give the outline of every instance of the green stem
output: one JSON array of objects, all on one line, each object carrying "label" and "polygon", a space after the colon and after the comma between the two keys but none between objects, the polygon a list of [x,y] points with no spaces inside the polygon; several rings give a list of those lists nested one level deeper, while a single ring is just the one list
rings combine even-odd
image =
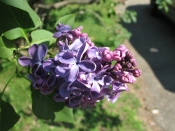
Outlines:
[{"label": "green stem", "polygon": [[22,30],[23,35],[28,45],[32,45],[31,44],[27,36],[27,35],[26,31],[24,31]]},{"label": "green stem", "polygon": [[31,82],[31,81],[21,74],[19,73],[17,65],[18,65],[17,62],[17,58],[16,61],[16,74],[17,74],[27,80],[27,81]]},{"label": "green stem", "polygon": [[16,74],[16,70],[15,72],[11,78],[9,79],[4,88],[0,95],[0,101],[2,97],[4,92],[5,92],[5,90],[8,85],[15,76]]},{"label": "green stem", "polygon": [[52,57],[54,57],[54,55],[50,52],[48,51],[47,53]]},{"label": "green stem", "polygon": [[28,38],[26,36],[24,37],[27,42],[28,45],[32,45],[31,44]]}]

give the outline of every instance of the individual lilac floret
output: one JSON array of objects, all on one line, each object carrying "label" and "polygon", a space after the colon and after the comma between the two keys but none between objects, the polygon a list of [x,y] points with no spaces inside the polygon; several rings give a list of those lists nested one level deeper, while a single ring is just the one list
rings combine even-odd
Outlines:
[{"label": "individual lilac floret", "polygon": [[56,77],[55,77],[52,75],[49,76],[48,74],[47,76],[43,78],[39,78],[36,76],[32,74],[29,74],[28,77],[29,80],[31,81],[32,85],[35,89],[39,89],[41,94],[47,95],[48,94],[52,93],[54,86],[56,83]]},{"label": "individual lilac floret", "polygon": [[112,60],[113,56],[113,52],[109,51],[111,50],[105,49],[102,53],[102,60],[106,62],[110,62]]},{"label": "individual lilac floret", "polygon": [[113,103],[117,100],[119,96],[122,91],[127,91],[128,89],[127,85],[119,81],[117,81],[113,83],[113,87],[111,92],[107,95],[108,101],[111,101]]},{"label": "individual lilac floret", "polygon": [[80,34],[81,36],[81,31],[83,28],[83,26],[81,26],[77,28],[72,31],[72,34],[74,38],[79,38]]},{"label": "individual lilac floret", "polygon": [[41,65],[43,62],[45,55],[46,57],[47,51],[48,50],[46,45],[44,44],[39,45],[35,44],[33,45],[28,49],[28,53],[30,57],[31,58],[24,56],[23,56],[18,59],[19,64],[22,66],[29,66],[29,64],[31,68],[34,64],[38,64]]},{"label": "individual lilac floret", "polygon": [[87,43],[89,46],[89,48],[94,46],[94,43],[89,39],[91,38],[89,38],[87,33],[83,33],[80,35],[80,39],[83,43]]},{"label": "individual lilac floret", "polygon": [[70,40],[74,39],[73,38],[71,31],[72,31],[70,26],[68,25],[64,25],[60,23],[56,26],[56,28],[57,32],[55,34],[54,32],[54,37],[60,39],[66,38]]}]

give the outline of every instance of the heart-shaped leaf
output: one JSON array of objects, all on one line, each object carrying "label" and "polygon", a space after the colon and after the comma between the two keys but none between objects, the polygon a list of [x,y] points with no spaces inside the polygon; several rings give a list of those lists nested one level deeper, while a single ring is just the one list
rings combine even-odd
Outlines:
[{"label": "heart-shaped leaf", "polygon": [[13,127],[18,121],[20,117],[15,111],[13,107],[8,103],[2,100],[0,100],[0,131],[7,131]]},{"label": "heart-shaped leaf", "polygon": [[[32,87],[31,86],[32,96],[32,108],[33,112],[38,118],[48,120],[54,121],[55,120],[60,121],[69,122],[69,123],[73,121],[73,118],[72,109],[66,108],[64,105],[64,103],[60,103],[53,101],[54,94],[53,96],[53,94],[47,95],[43,95],[38,91],[40,90],[36,90]],[[55,118],[58,117],[60,118]]]},{"label": "heart-shaped leaf", "polygon": [[12,40],[16,39],[20,37],[26,38],[27,36],[26,31],[25,33],[24,29],[18,27],[16,28],[15,28],[5,32],[4,35],[7,39]]},{"label": "heart-shaped leaf", "polygon": [[0,37],[0,58],[7,58],[13,55],[13,51],[15,50],[15,46],[13,42],[9,40],[4,37]]},{"label": "heart-shaped leaf", "polygon": [[28,4],[26,0],[0,0],[0,16],[3,16],[3,20],[0,21],[1,28],[0,29],[0,35],[5,32],[18,27],[22,29],[26,29],[30,30],[34,28],[36,28],[42,24],[39,18],[35,12],[33,10]]},{"label": "heart-shaped leaf", "polygon": [[36,30],[31,33],[31,36],[32,40],[31,44],[39,44],[43,42],[49,42],[49,45],[55,42],[57,40],[53,37],[53,33],[49,31],[42,29],[38,29],[40,30]]},{"label": "heart-shaped leaf", "polygon": [[59,112],[54,114],[56,115],[55,121],[59,121],[63,122],[72,123],[74,122],[73,110],[69,108],[65,107]]},{"label": "heart-shaped leaf", "polygon": [[69,25],[73,30],[74,26],[75,16],[74,14],[70,14],[65,16],[64,16],[58,19],[58,20],[55,25],[55,28],[59,22],[60,23],[62,24]]}]

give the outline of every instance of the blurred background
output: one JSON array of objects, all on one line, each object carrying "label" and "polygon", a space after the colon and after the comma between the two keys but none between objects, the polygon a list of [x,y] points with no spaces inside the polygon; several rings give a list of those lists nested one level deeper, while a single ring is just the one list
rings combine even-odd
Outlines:
[{"label": "blurred background", "polygon": [[[112,50],[121,44],[125,44],[134,55],[138,62],[138,66],[142,71],[142,75],[134,85],[127,85],[131,90],[122,93],[116,103],[108,103],[106,99],[99,103],[94,107],[89,107],[85,109],[74,109],[75,122],[70,124],[61,122],[51,122],[38,119],[32,112],[31,101],[30,83],[24,79],[21,79],[20,76],[14,78],[5,91],[4,98],[6,101],[11,103],[16,111],[21,117],[17,124],[10,131],[92,131],[175,131],[175,122],[175,104],[174,100],[175,96],[175,79],[175,62],[173,61],[175,57],[174,48],[175,50],[175,33],[173,19],[173,12],[170,11],[173,7],[168,0],[158,0],[156,5],[156,1],[142,0],[28,0],[31,7],[37,12],[44,24],[39,28],[43,28],[53,32],[55,31],[54,26],[56,21],[61,17],[68,14],[76,14],[75,27],[84,26],[82,32],[88,33],[89,36],[94,43],[98,46],[109,46]],[[1,91],[9,78],[13,73],[14,68],[12,63],[6,59],[0,59],[0,77],[1,81],[0,86]],[[26,73],[27,71],[21,69],[21,73]]]}]

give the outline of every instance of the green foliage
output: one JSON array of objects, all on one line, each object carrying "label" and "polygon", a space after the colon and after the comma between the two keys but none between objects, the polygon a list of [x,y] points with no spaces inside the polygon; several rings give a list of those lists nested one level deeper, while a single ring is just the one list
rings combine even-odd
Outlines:
[{"label": "green foliage", "polygon": [[65,107],[60,111],[55,113],[56,118],[55,116],[55,122],[61,122],[74,123],[75,120],[74,119],[73,109],[71,109],[67,107],[63,106]]},{"label": "green foliage", "polygon": [[53,33],[49,31],[42,29],[37,29],[39,30],[35,30],[31,32],[31,37],[32,39],[31,44],[40,44],[44,42],[49,42],[49,45],[53,44],[56,40],[57,39],[53,38]]},{"label": "green foliage", "polygon": [[4,37],[0,37],[0,57],[3,58],[7,58],[11,56],[12,56],[13,52],[14,48],[15,49],[13,44],[12,41],[10,41]]},{"label": "green foliage", "polygon": [[122,20],[126,23],[131,23],[133,20],[133,22],[137,22],[136,15],[137,17],[137,13],[134,11],[132,11],[126,10],[123,16],[122,15]]},{"label": "green foliage", "polygon": [[167,13],[169,10],[168,5],[172,4],[172,0],[156,0],[156,4],[158,4],[158,8],[160,9],[164,9]]},{"label": "green foliage", "polygon": [[20,37],[27,38],[26,33],[23,31],[26,31],[21,28],[17,27],[18,28],[15,28],[5,32],[4,35],[7,39],[12,40],[16,39]]},{"label": "green foliage", "polygon": [[[0,16],[3,16],[3,20],[0,21],[1,28],[0,29],[0,34],[4,33],[5,32],[13,29],[18,27],[22,29],[21,30],[19,34],[19,28],[18,31],[18,37],[26,31],[23,31],[23,29],[29,29],[36,28],[41,25],[41,22],[38,16],[37,15],[31,8],[28,4],[26,0],[0,0]],[[15,35],[14,39],[16,37]]]},{"label": "green foliage", "polygon": [[[40,94],[41,93],[37,90],[36,90],[32,87],[31,86],[32,96],[32,108],[33,112],[38,118],[48,120],[54,121],[55,119],[58,121],[70,122],[74,122],[73,121],[72,109],[64,107],[64,103],[60,103],[53,101],[53,97],[52,93],[51,95],[46,95],[48,96]],[[56,117],[55,112],[57,112],[57,117],[61,117],[56,119],[56,118]]]},{"label": "green foliage", "polygon": [[74,14],[68,14],[70,15],[66,15],[58,19],[57,23],[56,21],[55,28],[57,24],[60,23],[67,25],[69,25],[73,30],[74,26],[75,16]]},{"label": "green foliage", "polygon": [[[115,1],[111,0],[106,1],[100,0],[99,4],[96,3],[84,5],[72,4],[74,5],[67,5],[66,7],[59,9],[54,9],[50,11],[47,18],[49,18],[45,20],[44,28],[48,30],[53,31],[53,25],[57,19],[68,14],[75,14],[76,18],[76,21],[74,27],[77,27],[81,25],[84,27],[82,31],[88,33],[91,38],[95,43],[96,44],[102,46],[110,46],[114,45],[116,46],[120,45],[123,41],[130,38],[131,34],[119,23],[123,21],[128,21],[132,22],[132,21],[136,22],[136,13],[133,11],[127,11],[126,14],[116,14],[115,10],[116,10],[115,6],[120,4],[122,3],[116,3]],[[92,39],[91,35],[92,36],[94,37]],[[51,5],[52,1],[50,1]]]},{"label": "green foliage", "polygon": [[13,107],[8,103],[2,100],[0,102],[0,130],[2,131],[6,131],[13,127],[18,121],[20,117],[15,111]]}]

